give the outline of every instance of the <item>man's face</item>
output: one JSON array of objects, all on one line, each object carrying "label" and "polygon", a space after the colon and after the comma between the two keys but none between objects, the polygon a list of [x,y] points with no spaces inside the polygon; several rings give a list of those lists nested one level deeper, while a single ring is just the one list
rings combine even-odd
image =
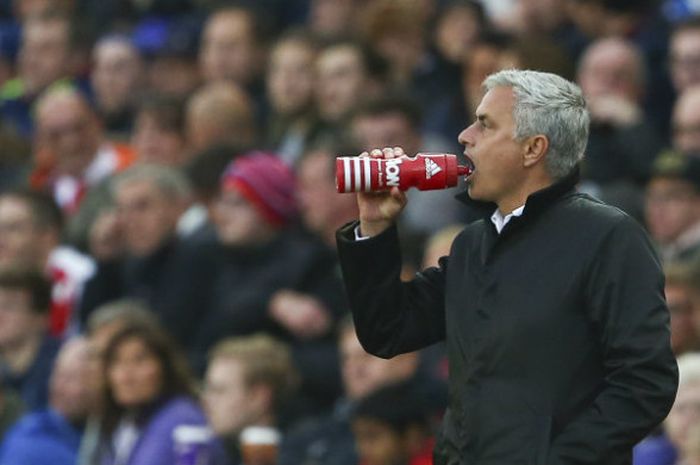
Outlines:
[{"label": "man's face", "polygon": [[364,150],[371,150],[377,148],[401,146],[408,155],[412,156],[420,150],[421,139],[419,130],[412,127],[410,121],[401,114],[397,113],[387,113],[389,114],[360,116],[355,119],[352,124],[352,131],[355,138]]},{"label": "man's face", "polygon": [[312,98],[315,77],[313,69],[314,59],[314,53],[309,46],[301,42],[289,41],[281,44],[271,54],[267,77],[268,94],[275,111],[284,115],[295,114],[306,109]]},{"label": "man's face", "polygon": [[337,121],[344,116],[357,104],[367,80],[359,51],[349,45],[329,48],[320,54],[316,65],[318,81],[317,94],[317,100],[320,116],[329,121]]},{"label": "man's face", "polygon": [[695,85],[700,84],[700,29],[693,29],[679,32],[673,35],[670,46],[670,54],[671,76],[675,89],[680,93]]},{"label": "man's face", "polygon": [[641,95],[640,84],[640,76],[635,76],[635,70],[639,69],[634,56],[629,49],[621,44],[613,42],[605,42],[595,46],[584,56],[578,78],[583,93],[588,99],[605,96],[616,96],[632,102],[638,101]]},{"label": "man's face", "polygon": [[29,338],[33,337],[42,331],[45,327],[46,317],[34,312],[31,307],[31,298],[28,291],[18,289],[0,288],[0,350],[7,349],[12,349],[22,344]]},{"label": "man's face", "polygon": [[171,166],[177,166],[183,164],[185,157],[185,143],[184,136],[176,131],[165,127],[157,121],[154,114],[146,112],[141,112],[136,119],[131,141],[132,145],[136,152],[138,160],[142,162]]},{"label": "man's face", "polygon": [[45,264],[40,262],[42,257],[37,245],[41,232],[32,215],[30,207],[21,199],[10,196],[1,196],[0,201],[0,267],[21,265],[30,265],[42,269]]},{"label": "man's face", "polygon": [[217,436],[235,436],[245,427],[250,425],[258,418],[261,412],[256,412],[251,399],[250,387],[246,384],[243,365],[237,360],[232,358],[216,358],[210,363],[205,376],[205,385],[203,399],[205,410],[212,428]]},{"label": "man's face", "polygon": [[19,73],[29,95],[35,95],[55,81],[66,76],[69,69],[69,29],[67,24],[59,19],[50,21],[30,21],[25,24],[18,60]]},{"label": "man's face", "polygon": [[646,222],[651,235],[659,244],[666,245],[671,243],[700,220],[700,197],[691,183],[680,179],[668,178],[656,178],[651,180],[647,188],[647,193],[645,207]]},{"label": "man's face", "polygon": [[458,138],[459,142],[465,146],[465,155],[473,162],[474,170],[467,180],[469,194],[473,199],[494,202],[500,204],[517,196],[523,174],[522,145],[514,139],[515,127],[512,114],[513,110],[514,98],[512,89],[507,87],[496,87],[486,93],[476,111],[477,120],[461,132]]},{"label": "man's face", "polygon": [[213,17],[206,26],[203,37],[203,43],[200,53],[200,65],[202,74],[206,82],[226,80],[231,80],[241,85],[246,85],[251,81],[257,71],[256,48],[249,16],[242,12],[224,12]]},{"label": "man's face", "polygon": [[100,391],[100,383],[96,382],[99,379],[96,372],[98,368],[96,361],[98,357],[91,355],[87,341],[80,340],[74,342],[68,347],[62,349],[55,363],[50,380],[50,403],[52,407],[72,421],[78,421],[86,419],[90,411],[96,406]]},{"label": "man's face", "polygon": [[677,101],[674,107],[672,121],[673,133],[672,137],[673,147],[683,153],[700,154],[700,88],[693,88],[680,96]]},{"label": "man's face", "polygon": [[136,256],[143,256],[153,253],[175,233],[176,224],[182,209],[180,204],[167,196],[151,182],[144,180],[134,180],[120,185],[116,194],[116,201],[120,227],[123,233],[127,251]]},{"label": "man's face", "polygon": [[95,49],[93,58],[94,64],[91,79],[99,105],[108,112],[117,111],[129,107],[134,100],[136,89],[143,76],[143,69],[141,61],[136,50],[126,43],[118,41],[112,41],[101,44]]},{"label": "man's face", "polygon": [[78,97],[66,95],[49,96],[50,100],[40,109],[37,120],[37,139],[39,147],[46,148],[56,155],[58,171],[63,174],[68,174],[79,177],[95,156],[101,142],[101,127],[95,116]]}]

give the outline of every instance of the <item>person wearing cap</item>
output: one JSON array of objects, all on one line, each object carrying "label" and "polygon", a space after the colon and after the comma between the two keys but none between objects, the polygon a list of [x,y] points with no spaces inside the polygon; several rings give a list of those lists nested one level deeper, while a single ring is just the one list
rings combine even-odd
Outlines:
[{"label": "person wearing cap", "polygon": [[269,332],[290,343],[296,359],[303,366],[299,366],[303,380],[302,390],[317,400],[330,403],[340,389],[333,334],[334,323],[343,309],[341,283],[335,272],[336,259],[326,248],[297,232],[298,209],[295,178],[289,167],[271,153],[253,151],[239,156],[228,166],[221,179],[219,198],[214,202],[213,217],[219,249],[219,264],[211,293],[212,307],[206,311],[206,318],[198,338],[199,366],[203,368],[205,355],[211,346],[225,337],[247,335],[261,331]]},{"label": "person wearing cap", "polygon": [[645,214],[647,226],[663,260],[666,261],[690,259],[700,251],[700,158],[671,151],[661,153],[654,163],[651,179],[647,187],[645,207]]}]

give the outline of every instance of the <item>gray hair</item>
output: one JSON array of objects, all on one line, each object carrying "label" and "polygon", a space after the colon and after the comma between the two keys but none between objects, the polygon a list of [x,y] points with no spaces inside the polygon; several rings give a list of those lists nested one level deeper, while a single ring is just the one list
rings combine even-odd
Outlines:
[{"label": "gray hair", "polygon": [[519,140],[539,134],[546,136],[549,142],[549,146],[545,161],[548,173],[556,180],[566,176],[583,159],[588,137],[590,119],[581,89],[575,84],[555,74],[526,70],[517,70],[509,69],[492,74],[485,79],[483,86],[488,91],[496,87],[512,87],[515,99],[513,113],[515,128],[514,137]]},{"label": "gray hair", "polygon": [[86,331],[88,335],[91,335],[101,328],[107,326],[117,323],[125,324],[130,323],[158,326],[160,323],[155,313],[149,309],[145,302],[137,299],[124,298],[103,304],[95,309],[89,316],[86,323]]},{"label": "gray hair", "polygon": [[184,174],[177,169],[161,165],[151,164],[138,164],[129,168],[115,177],[112,183],[112,194],[114,195],[123,187],[127,184],[134,182],[147,182],[152,184],[160,191],[168,197],[176,201],[186,201],[190,199],[192,195],[192,190],[190,182]]}]

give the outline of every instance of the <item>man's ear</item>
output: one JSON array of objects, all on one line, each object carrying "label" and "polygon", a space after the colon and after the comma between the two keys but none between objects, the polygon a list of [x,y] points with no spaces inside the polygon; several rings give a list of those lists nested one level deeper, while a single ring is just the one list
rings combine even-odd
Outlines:
[{"label": "man's ear", "polygon": [[523,162],[523,166],[527,168],[535,165],[544,159],[549,147],[549,140],[544,134],[539,134],[534,136],[527,138],[524,143]]}]

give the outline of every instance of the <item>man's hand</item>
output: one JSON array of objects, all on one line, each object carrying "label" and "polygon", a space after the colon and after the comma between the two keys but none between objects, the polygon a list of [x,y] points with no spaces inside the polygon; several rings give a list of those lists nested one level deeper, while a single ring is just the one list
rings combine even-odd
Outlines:
[{"label": "man's hand", "polygon": [[[359,209],[360,221],[360,233],[364,236],[374,236],[379,234],[390,227],[396,220],[407,203],[407,199],[405,193],[398,189],[398,187],[393,187],[389,192],[361,192],[357,194],[357,200]],[[398,158],[406,155],[401,147],[393,147],[395,148],[374,149],[370,153],[365,152],[360,155],[362,157],[384,158],[385,159]]]}]

